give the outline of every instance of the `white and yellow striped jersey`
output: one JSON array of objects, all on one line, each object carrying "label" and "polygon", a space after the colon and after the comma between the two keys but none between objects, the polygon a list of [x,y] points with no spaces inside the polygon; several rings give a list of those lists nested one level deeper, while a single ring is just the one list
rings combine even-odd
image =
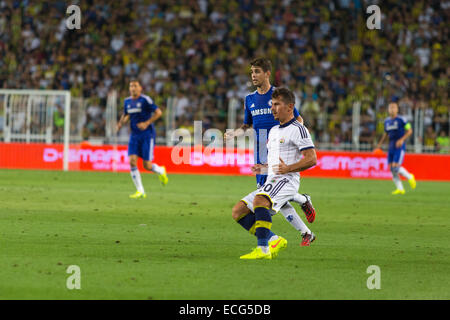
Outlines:
[{"label": "white and yellow striped jersey", "polygon": [[[273,171],[273,166],[279,164],[280,158],[288,165],[298,162],[301,158],[301,151],[311,148],[315,148],[308,129],[294,118],[292,120],[282,125],[275,125],[270,131],[267,143],[268,155],[268,175],[271,176],[276,175]],[[300,175],[296,172],[285,174],[289,178],[299,183]]]}]

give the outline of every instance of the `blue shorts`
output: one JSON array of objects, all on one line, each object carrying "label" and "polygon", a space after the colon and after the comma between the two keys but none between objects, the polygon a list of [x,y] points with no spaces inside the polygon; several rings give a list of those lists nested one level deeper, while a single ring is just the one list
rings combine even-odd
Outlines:
[{"label": "blue shorts", "polygon": [[405,148],[401,147],[401,148],[390,149],[388,150],[388,154],[387,161],[388,159],[388,164],[393,163],[398,163],[400,166],[403,162],[405,153]]},{"label": "blue shorts", "polygon": [[[254,162],[257,164],[267,164],[267,158],[268,152],[267,148],[266,143],[262,143],[258,140],[257,142],[255,138],[254,157]],[[256,178],[257,184],[257,188],[259,188],[265,184],[267,177],[267,175],[256,174]],[[260,141],[268,141],[266,140],[268,139],[263,140]]]},{"label": "blue shorts", "polygon": [[128,156],[132,155],[136,155],[141,158],[145,161],[153,161],[153,153],[154,149],[155,139],[154,135],[144,134],[142,135],[131,135],[129,140],[128,149]]},{"label": "blue shorts", "polygon": [[256,177],[257,184],[257,188],[259,188],[264,185],[267,179],[268,175],[263,175],[257,174]]}]

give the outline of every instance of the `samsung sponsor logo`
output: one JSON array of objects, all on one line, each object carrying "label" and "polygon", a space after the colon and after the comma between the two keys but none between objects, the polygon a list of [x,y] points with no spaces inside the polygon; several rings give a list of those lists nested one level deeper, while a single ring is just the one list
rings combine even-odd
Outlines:
[{"label": "samsung sponsor logo", "polygon": [[130,114],[131,113],[138,113],[142,111],[142,108],[131,108],[126,111]]},{"label": "samsung sponsor logo", "polygon": [[262,115],[271,114],[272,112],[271,113],[271,108],[263,108],[261,109],[255,109],[251,111],[252,116]]}]

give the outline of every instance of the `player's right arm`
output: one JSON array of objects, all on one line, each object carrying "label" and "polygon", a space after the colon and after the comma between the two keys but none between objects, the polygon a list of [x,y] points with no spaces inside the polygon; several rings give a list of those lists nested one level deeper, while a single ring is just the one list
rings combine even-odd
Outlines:
[{"label": "player's right arm", "polygon": [[225,132],[224,136],[225,140],[232,139],[232,138],[240,136],[244,134],[246,130],[252,127],[252,115],[251,113],[246,106],[246,103],[244,103],[245,116],[244,117],[244,124],[239,128],[235,130],[230,130],[226,132]]},{"label": "player's right arm", "polygon": [[253,174],[267,174],[268,170],[268,164],[256,164],[251,167],[251,169]]},{"label": "player's right arm", "polygon": [[232,139],[232,138],[240,136],[244,134],[246,130],[252,127],[253,126],[248,124],[244,124],[242,125],[238,129],[231,131],[229,131],[225,132],[224,136],[225,140]]},{"label": "player's right arm", "polygon": [[119,131],[123,125],[127,123],[129,121],[130,117],[127,111],[127,106],[126,108],[127,100],[126,98],[123,103],[124,111],[124,112],[121,116],[117,124],[116,130]]},{"label": "player's right arm", "polygon": [[383,144],[383,143],[387,136],[387,134],[388,133],[384,132],[382,137],[378,143],[376,147],[376,149],[380,149],[382,144]]},{"label": "player's right arm", "polygon": [[127,123],[128,122],[130,117],[129,114],[125,114],[124,112],[121,117],[117,124],[117,131],[119,131],[123,125]]}]

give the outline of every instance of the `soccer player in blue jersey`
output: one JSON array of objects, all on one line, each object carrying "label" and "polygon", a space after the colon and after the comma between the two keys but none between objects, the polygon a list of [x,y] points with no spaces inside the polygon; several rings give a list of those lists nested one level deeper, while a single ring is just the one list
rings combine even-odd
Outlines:
[{"label": "soccer player in blue jersey", "polygon": [[142,198],[146,198],[146,194],[142,183],[140,174],[137,165],[138,157],[143,158],[143,165],[145,169],[158,174],[161,182],[164,185],[168,183],[168,179],[165,167],[156,164],[152,162],[153,158],[153,152],[155,141],[156,132],[155,131],[154,122],[161,117],[162,111],[156,106],[151,98],[142,94],[142,88],[138,80],[132,80],[129,85],[129,89],[131,96],[125,99],[124,104],[124,111],[117,125],[117,131],[130,120],[131,126],[131,133],[128,146],[128,153],[130,165],[131,176],[137,191],[129,197],[135,199]]},{"label": "soccer player in blue jersey", "polygon": [[388,162],[396,189],[392,193],[393,195],[404,194],[405,192],[399,175],[405,177],[408,181],[412,189],[416,189],[416,183],[414,175],[408,172],[402,165],[404,158],[406,147],[405,140],[412,135],[411,124],[402,117],[398,115],[398,104],[392,101],[388,106],[388,112],[389,116],[384,123],[384,129],[385,131],[376,148],[379,149],[387,136],[389,137]]},{"label": "soccer player in blue jersey", "polygon": [[[252,126],[255,131],[255,141],[254,154],[256,167],[267,164],[267,138],[272,127],[279,125],[279,121],[275,120],[271,110],[272,104],[272,95],[274,88],[270,83],[270,78],[272,66],[270,60],[263,58],[254,59],[250,64],[251,68],[251,77],[253,85],[257,88],[254,92],[246,96],[244,105],[245,111],[244,123],[239,129],[232,131],[228,131],[225,135],[225,139],[230,139],[242,134]],[[255,216],[253,212],[252,204],[245,199],[241,199],[232,209],[232,217],[236,221],[249,232],[254,233]],[[288,222],[297,230],[301,233],[302,239],[308,238],[312,233],[300,218],[292,205],[287,201],[280,211]],[[315,218],[315,210],[311,202],[310,196],[306,194],[296,194],[292,200],[300,204],[307,218],[308,222],[313,222]],[[287,240],[272,233],[269,243],[271,251],[276,255],[278,251],[287,246]],[[257,188],[265,184],[267,178],[267,174],[256,174]],[[302,124],[303,120],[296,109],[294,107],[294,117]]]}]

